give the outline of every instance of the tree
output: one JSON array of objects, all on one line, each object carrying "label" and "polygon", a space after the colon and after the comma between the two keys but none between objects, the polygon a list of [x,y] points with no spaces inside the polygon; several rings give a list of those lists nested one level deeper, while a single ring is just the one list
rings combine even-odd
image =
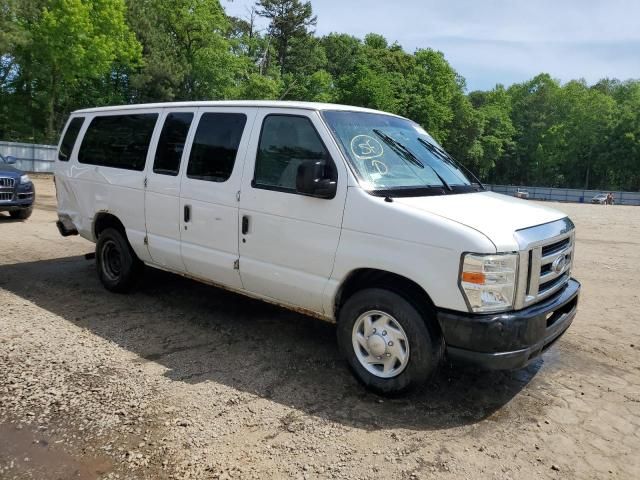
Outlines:
[{"label": "tree", "polygon": [[481,151],[481,157],[476,167],[484,180],[496,183],[502,183],[509,182],[510,167],[515,151],[515,144],[514,139],[515,129],[511,120],[511,99],[503,85],[497,85],[493,90],[486,92],[471,92],[468,97],[471,103],[478,113],[482,123],[481,133],[478,140]]},{"label": "tree", "polygon": [[259,0],[257,4],[258,8],[258,14],[270,20],[269,34],[275,42],[278,57],[278,61],[282,75],[288,71],[287,61],[292,41],[296,39],[300,39],[309,35],[309,29],[316,25],[317,17],[313,15],[312,7],[310,1],[302,2],[299,0]]},{"label": "tree", "polygon": [[358,58],[358,54],[362,46],[362,42],[357,38],[347,34],[342,34],[332,33],[319,39],[324,49],[327,62],[327,70],[335,79],[354,71]]},{"label": "tree", "polygon": [[[446,145],[454,120],[454,103],[460,101],[458,97],[464,93],[464,86],[459,76],[447,61],[441,52],[430,49],[417,50],[414,56],[416,65],[410,70],[404,70],[409,84],[409,98],[406,115],[417,121],[437,139]],[[464,153],[458,151],[459,155]]]},{"label": "tree", "polygon": [[511,118],[516,132],[514,137],[517,147],[507,175],[511,183],[522,184],[545,184],[540,182],[549,181],[550,172],[545,173],[544,162],[547,157],[545,149],[545,136],[556,121],[556,101],[560,88],[560,83],[547,74],[539,74],[531,80],[523,83],[512,85],[507,91],[511,98],[512,106]]},{"label": "tree", "polygon": [[306,36],[292,40],[288,63],[290,71],[282,76],[284,90],[279,98],[283,99],[328,102],[335,98],[335,92],[332,76],[326,70],[328,63],[324,47],[316,37]]},{"label": "tree", "polygon": [[604,147],[607,154],[606,161],[602,163],[606,170],[606,180],[601,182],[602,189],[608,187],[625,190],[640,191],[640,81],[632,81],[622,82],[613,94],[617,100],[616,121],[611,131],[608,142]]},{"label": "tree", "polygon": [[262,99],[267,100],[277,100],[280,96],[283,86],[279,78],[274,78],[262,75],[256,73],[252,73],[243,81],[237,92],[237,98],[244,99],[254,99],[258,100]]},{"label": "tree", "polygon": [[[50,140],[55,139],[59,124],[64,120],[56,115],[57,107],[64,102],[85,82],[107,76],[116,64],[128,66],[134,65],[140,60],[141,48],[125,22],[125,5],[123,0],[96,0],[89,2],[78,0],[42,0],[23,3],[15,11],[15,23],[29,32],[28,41],[16,46],[12,56],[19,66],[20,72],[14,82],[15,88],[30,91],[33,101],[41,106],[45,121],[45,137]],[[37,91],[30,90],[35,84]]]},{"label": "tree", "polygon": [[129,18],[144,47],[145,57],[144,66],[133,81],[141,99],[150,100],[182,100],[227,98],[234,95],[238,79],[248,64],[248,58],[234,54],[232,41],[228,38],[231,28],[231,24],[218,0],[177,0],[170,2],[163,0],[129,0],[130,10]]},{"label": "tree", "polygon": [[561,166],[565,184],[578,188],[583,187],[587,189],[592,185],[602,186],[603,180],[607,176],[608,150],[604,145],[608,144],[613,127],[616,108],[615,100],[598,89],[590,88],[582,81],[570,81],[562,87],[556,99],[557,119],[549,134],[550,142],[559,146],[550,150],[548,157],[552,163]]},{"label": "tree", "polygon": [[17,56],[18,52],[24,50],[31,41],[31,35],[27,27],[17,21],[27,9],[26,4],[19,4],[18,0],[5,0],[0,9],[0,139],[12,140],[34,138],[33,132],[36,126],[32,123],[31,106],[32,102],[30,90],[19,88],[18,80],[21,76],[20,60]]}]

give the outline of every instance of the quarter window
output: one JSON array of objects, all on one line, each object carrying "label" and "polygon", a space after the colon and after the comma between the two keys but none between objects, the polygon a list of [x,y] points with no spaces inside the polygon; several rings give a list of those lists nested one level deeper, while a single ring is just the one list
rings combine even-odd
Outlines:
[{"label": "quarter window", "polygon": [[153,168],[153,172],[159,174],[177,176],[179,171],[181,158],[189,129],[193,118],[193,113],[170,113],[165,120],[156,151]]},{"label": "quarter window", "polygon": [[231,175],[246,122],[246,115],[234,113],[204,113],[200,119],[196,132],[190,154],[187,175],[190,178],[216,182],[225,182]]},{"label": "quarter window", "polygon": [[328,153],[312,123],[307,117],[286,115],[269,115],[264,119],[257,156],[253,186],[257,188],[262,188],[296,192],[296,180],[298,168],[303,162],[310,160],[320,160],[329,164],[331,161]]},{"label": "quarter window", "polygon": [[84,122],[84,117],[77,117],[72,119],[68,126],[63,138],[60,147],[58,154],[58,159],[61,161],[67,161],[69,160],[78,135],[81,128]]},{"label": "quarter window", "polygon": [[78,157],[80,163],[141,171],[144,169],[149,145],[158,115],[159,114],[141,114],[106,116],[96,117],[92,120],[84,136]]}]

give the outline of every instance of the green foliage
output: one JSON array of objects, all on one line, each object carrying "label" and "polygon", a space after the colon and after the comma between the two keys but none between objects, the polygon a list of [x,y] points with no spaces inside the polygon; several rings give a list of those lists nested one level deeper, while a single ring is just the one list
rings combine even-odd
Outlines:
[{"label": "green foliage", "polygon": [[638,190],[640,185],[639,175],[640,161],[636,143],[632,139],[637,138],[637,125],[634,121],[640,106],[640,98],[631,93],[640,89],[639,81],[630,81],[623,84],[619,81],[606,79],[590,87],[582,80],[569,82],[563,86],[546,74],[541,74],[530,81],[511,86],[507,91],[511,99],[512,110],[510,116],[516,132],[513,138],[515,145],[515,154],[510,163],[496,169],[494,177],[498,182],[603,189],[625,189]]},{"label": "green foliage", "polygon": [[244,99],[267,100],[275,100],[279,98],[282,87],[282,83],[277,79],[270,77],[252,73],[244,81],[237,92],[237,99]]},{"label": "green foliage", "polygon": [[278,59],[282,74],[290,72],[287,60],[289,55],[292,41],[302,39],[309,35],[309,29],[315,25],[317,20],[313,14],[310,1],[302,2],[299,0],[258,0],[257,4],[258,10],[258,14],[270,20],[269,34],[276,44]]},{"label": "green foliage", "polygon": [[[259,0],[245,18],[228,17],[219,0],[2,0],[0,7],[0,139],[54,143],[69,110],[96,105],[199,99],[278,99],[344,103],[378,109],[403,115],[421,124],[459,160],[478,173],[483,181],[499,183],[640,190],[640,81],[604,78],[591,87],[581,80],[561,84],[546,73],[507,88],[500,85],[491,90],[466,93],[465,83],[440,52],[424,47],[411,54],[374,32],[361,39],[340,32],[318,37],[311,31],[317,22],[309,0]],[[259,15],[268,20],[268,29],[262,32],[257,26]]]},{"label": "green foliage", "polygon": [[511,98],[502,85],[497,85],[493,90],[486,92],[471,92],[468,97],[478,115],[481,122],[481,132],[479,136],[477,148],[479,156],[477,158],[476,169],[486,180],[494,182],[503,182],[508,178],[513,164],[516,145],[514,141],[515,131],[511,117]]},{"label": "green foliage", "polygon": [[23,2],[10,2],[3,6],[3,24],[10,24],[9,35],[3,36],[1,57],[14,65],[2,83],[3,95],[13,94],[25,116],[39,132],[27,138],[35,140],[43,138],[53,139],[64,118],[57,112],[74,103],[75,95],[82,95],[86,92],[85,88],[93,82],[103,82],[119,67],[134,67],[141,58],[141,48],[125,21],[126,8],[123,0],[94,0],[90,2],[79,0],[27,0]]},{"label": "green foliage", "polygon": [[237,80],[246,68],[247,58],[234,54],[232,40],[227,37],[232,26],[218,0],[174,0],[170,2],[163,0],[130,0],[130,23],[144,46],[145,60],[143,68],[133,76],[132,82],[142,101],[217,99],[233,96],[237,86]]}]

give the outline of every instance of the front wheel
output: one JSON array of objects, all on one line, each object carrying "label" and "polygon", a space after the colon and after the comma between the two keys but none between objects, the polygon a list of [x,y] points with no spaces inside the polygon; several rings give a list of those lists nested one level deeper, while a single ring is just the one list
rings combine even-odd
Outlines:
[{"label": "front wheel", "polygon": [[346,301],[339,313],[337,331],[339,347],[357,379],[372,391],[384,395],[400,394],[429,381],[438,368],[442,360],[444,349],[442,337],[435,325],[435,320],[401,296],[389,290],[378,288],[372,288],[359,291]]},{"label": "front wheel", "polygon": [[98,275],[104,287],[113,292],[124,293],[131,290],[140,274],[143,267],[142,263],[135,254],[124,235],[118,230],[111,228],[107,228],[99,236],[96,246],[96,264]]},{"label": "front wheel", "polygon": [[9,212],[11,217],[15,219],[25,220],[29,218],[31,215],[33,211],[33,207],[30,207],[26,208],[22,208],[17,210],[13,210]]}]

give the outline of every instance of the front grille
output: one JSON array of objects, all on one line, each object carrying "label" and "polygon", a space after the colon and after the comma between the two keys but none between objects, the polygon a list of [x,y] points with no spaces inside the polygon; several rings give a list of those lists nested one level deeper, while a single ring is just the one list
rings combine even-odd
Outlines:
[{"label": "front grille", "polygon": [[566,238],[562,240],[542,247],[542,256],[545,257],[552,254],[559,252],[565,249],[565,248],[570,242],[570,238]]},{"label": "front grille", "polygon": [[565,275],[560,276],[548,281],[539,285],[538,295],[544,293],[558,285],[566,282],[568,278],[568,274],[563,274]]},{"label": "front grille", "polygon": [[0,192],[0,201],[11,201],[13,198],[13,193],[11,192]]},{"label": "front grille", "polygon": [[14,178],[4,177],[0,177],[0,188],[14,188],[15,184],[15,180]]},{"label": "front grille", "polygon": [[521,308],[529,306],[550,296],[559,291],[569,280],[574,256],[575,233],[574,226],[568,218],[559,221],[534,227],[516,232],[516,237],[520,246],[520,259],[518,289],[517,293],[516,308]]},{"label": "front grille", "polygon": [[525,304],[530,305],[551,295],[562,287],[569,280],[573,259],[574,235],[571,233],[561,239],[551,239],[549,243],[534,247],[530,251],[529,257],[531,262],[529,270],[530,277],[527,282],[527,289],[525,297]]}]

